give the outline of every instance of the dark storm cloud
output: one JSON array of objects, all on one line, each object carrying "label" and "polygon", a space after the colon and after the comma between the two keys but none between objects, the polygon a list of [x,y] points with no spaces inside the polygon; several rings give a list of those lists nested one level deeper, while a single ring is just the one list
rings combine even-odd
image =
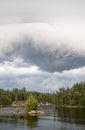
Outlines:
[{"label": "dark storm cloud", "polygon": [[4,26],[0,26],[0,61],[4,63],[6,61],[14,62],[16,67],[28,67],[32,65],[34,65],[38,66],[40,70],[51,72],[61,71],[73,69],[85,66],[85,45],[84,30],[85,26],[81,27],[82,28],[77,28],[77,31],[75,27],[72,31],[72,29],[70,26],[69,31],[65,27],[64,25],[64,28],[54,28],[55,26],[49,24],[37,23],[33,23],[31,24],[20,24]]},{"label": "dark storm cloud", "polygon": [[[14,64],[18,67],[29,67],[30,65],[34,65],[38,66],[41,70],[50,72],[54,72],[58,71],[60,72],[66,70],[74,69],[76,68],[83,67],[85,64],[85,56],[81,56],[77,54],[76,55],[73,51],[72,53],[71,50],[67,50],[66,52],[61,52],[63,53],[58,52],[61,50],[56,50],[55,53],[53,53],[46,51],[47,47],[46,49],[45,47],[45,51],[41,51],[39,48],[35,48],[31,43],[29,45],[29,43],[27,44],[23,44],[21,49],[21,46],[17,46],[13,51],[8,54],[8,57],[6,54],[5,59],[6,61],[6,59],[10,61],[11,61],[15,59],[18,58],[22,59],[22,62],[18,63]],[[13,59],[12,58],[13,56]]]}]

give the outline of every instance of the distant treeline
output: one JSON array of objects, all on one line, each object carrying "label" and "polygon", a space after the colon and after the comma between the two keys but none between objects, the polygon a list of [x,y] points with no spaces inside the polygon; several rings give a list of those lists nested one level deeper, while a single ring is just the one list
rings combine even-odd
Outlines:
[{"label": "distant treeline", "polygon": [[60,89],[56,94],[56,102],[57,100],[56,104],[59,105],[64,105],[79,106],[85,106],[85,82],[79,82],[81,83],[76,83],[73,87],[69,89],[70,88],[64,89],[66,88],[60,88]]},{"label": "distant treeline", "polygon": [[31,93],[36,99],[37,99],[39,103],[46,103],[46,102],[54,104],[57,106],[63,105],[67,106],[65,105],[78,106],[85,106],[85,82],[80,82],[82,83],[77,83],[71,88],[61,88],[57,91],[54,93],[46,93],[34,92],[36,91],[32,92],[28,91],[24,88],[21,89],[15,88],[11,90],[8,90],[0,89],[0,106],[7,106],[12,104],[12,102],[23,101],[25,101]]},{"label": "distant treeline", "polygon": [[54,98],[54,94],[47,93],[43,93],[32,91],[33,92],[29,91],[28,91],[24,88],[21,89],[15,88],[11,90],[8,90],[0,89],[0,106],[7,106],[12,104],[12,102],[23,101],[25,101],[29,96],[31,94],[37,99],[40,104],[41,102],[45,104],[46,102],[50,103],[54,103],[54,99],[52,98]]}]

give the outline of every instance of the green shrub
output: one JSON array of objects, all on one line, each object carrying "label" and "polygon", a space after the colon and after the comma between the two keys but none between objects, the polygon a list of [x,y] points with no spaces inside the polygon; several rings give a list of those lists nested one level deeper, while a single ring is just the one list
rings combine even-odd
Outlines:
[{"label": "green shrub", "polygon": [[32,95],[30,95],[27,99],[25,105],[27,113],[28,112],[32,110],[37,110],[38,104],[38,102],[36,98]]}]

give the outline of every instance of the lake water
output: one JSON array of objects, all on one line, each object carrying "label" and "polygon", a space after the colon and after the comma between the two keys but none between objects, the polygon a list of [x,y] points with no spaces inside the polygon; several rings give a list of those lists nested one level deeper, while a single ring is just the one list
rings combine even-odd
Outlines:
[{"label": "lake water", "polygon": [[38,108],[45,111],[45,115],[39,116],[24,116],[18,117],[11,114],[14,109],[16,108],[12,107],[4,108],[0,108],[0,130],[85,130],[85,109],[70,109],[62,108],[54,109],[54,107],[50,106],[48,107],[42,107]]}]

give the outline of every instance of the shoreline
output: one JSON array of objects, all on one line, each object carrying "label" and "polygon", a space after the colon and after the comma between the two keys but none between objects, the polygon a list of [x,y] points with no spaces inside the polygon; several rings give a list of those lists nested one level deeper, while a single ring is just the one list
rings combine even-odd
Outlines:
[{"label": "shoreline", "polygon": [[58,108],[85,108],[85,106],[75,105],[58,105],[54,107]]}]

